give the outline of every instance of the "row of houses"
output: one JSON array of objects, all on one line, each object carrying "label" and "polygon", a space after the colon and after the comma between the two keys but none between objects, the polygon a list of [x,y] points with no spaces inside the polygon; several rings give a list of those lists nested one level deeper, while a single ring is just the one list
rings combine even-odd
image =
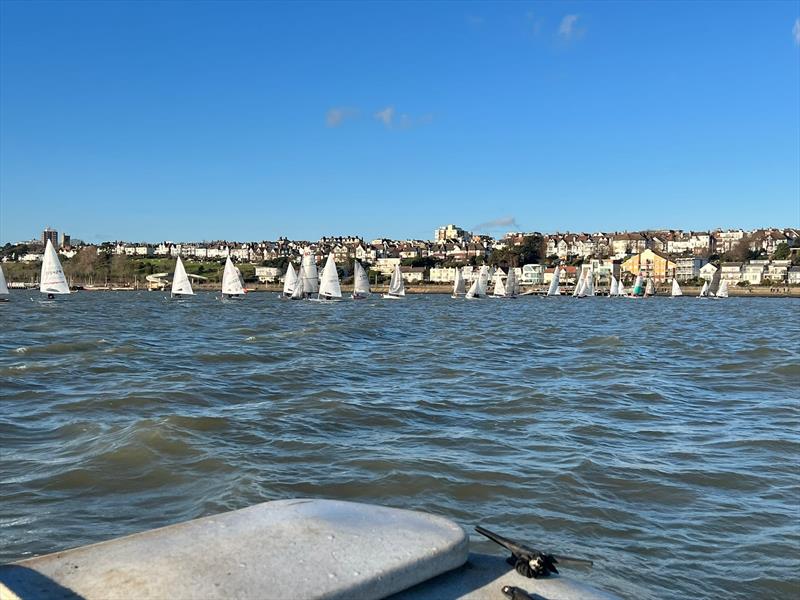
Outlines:
[{"label": "row of houses", "polygon": [[[561,258],[597,256],[619,258],[639,253],[647,249],[671,255],[700,255],[722,254],[732,251],[742,240],[746,239],[749,251],[773,254],[779,244],[785,243],[791,246],[800,238],[800,232],[796,229],[791,228],[781,229],[772,228],[747,231],[741,229],[706,231],[687,231],[677,230],[615,233],[559,233],[544,235],[547,255]],[[525,234],[515,233],[506,236],[516,238]]]}]

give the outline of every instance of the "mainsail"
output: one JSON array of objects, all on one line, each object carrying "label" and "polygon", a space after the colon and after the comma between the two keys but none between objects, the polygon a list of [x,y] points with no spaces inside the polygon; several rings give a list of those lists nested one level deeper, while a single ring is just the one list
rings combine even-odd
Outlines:
[{"label": "mainsail", "polygon": [[0,295],[9,295],[9,291],[2,268],[0,265]]},{"label": "mainsail", "polygon": [[626,291],[624,285],[621,280],[618,283],[617,296],[624,296],[626,295]]},{"label": "mainsail", "polygon": [[322,275],[319,287],[319,297],[329,299],[338,298],[342,297],[336,264],[332,253],[330,253],[327,259]]},{"label": "mainsail", "polygon": [[455,272],[455,276],[453,296],[465,295],[465,283],[464,278],[462,273],[462,269],[456,267]]},{"label": "mainsail", "polygon": [[479,283],[478,278],[475,278],[465,296],[468,300],[476,297],[479,297],[478,294]]},{"label": "mainsail", "polygon": [[506,297],[506,286],[504,283],[500,274],[495,276],[495,283],[493,291],[493,296],[500,297]]},{"label": "mainsail", "polygon": [[[293,266],[290,261],[288,265],[286,273],[284,278],[283,295],[286,297],[291,297],[294,291],[298,281],[297,275]],[[298,287],[302,289],[302,285]]]},{"label": "mainsail", "polygon": [[722,280],[715,297],[722,298],[729,298],[728,284],[728,280]]},{"label": "mainsail", "polygon": [[404,284],[399,263],[395,268],[395,269],[391,277],[390,283],[387,295],[397,297],[401,297],[405,296]]},{"label": "mainsail", "polygon": [[614,297],[620,295],[619,288],[619,283],[614,275],[611,275],[611,280],[609,294],[610,297]]},{"label": "mainsail", "polygon": [[370,295],[370,287],[367,273],[357,259],[354,263],[354,284],[353,297],[365,297]]},{"label": "mainsail", "polygon": [[477,290],[476,295],[480,297],[485,297],[488,292],[489,268],[487,265],[483,265],[480,270],[478,278],[478,286]]},{"label": "mainsail", "polygon": [[585,278],[585,282],[583,290],[583,295],[589,297],[594,297],[594,274],[591,268],[587,273]]},{"label": "mainsail", "polygon": [[514,267],[510,267],[509,270],[506,283],[506,294],[510,297],[514,297],[518,295],[520,290],[518,281]]},{"label": "mainsail", "polygon": [[229,256],[227,257],[223,273],[222,282],[222,294],[231,296],[236,295],[243,295],[244,293],[243,285],[240,272],[233,264]]},{"label": "mainsail", "polygon": [[708,297],[708,293],[709,285],[708,281],[704,281],[704,282],[698,297]]},{"label": "mainsail", "polygon": [[304,283],[303,285],[305,275],[304,267],[301,262],[294,288],[291,294],[291,299],[296,300],[302,299],[304,296]]},{"label": "mainsail", "polygon": [[40,292],[50,294],[70,294],[69,287],[64,272],[52,243],[49,238],[46,244],[40,277]]},{"label": "mainsail", "polygon": [[317,293],[319,289],[319,278],[314,254],[307,249],[304,255],[302,264],[303,268],[302,286],[304,294],[310,294]]},{"label": "mainsail", "polygon": [[580,276],[579,276],[578,280],[573,291],[572,297],[579,297],[581,294],[583,289],[584,283],[584,278]]},{"label": "mainsail", "polygon": [[178,257],[173,278],[171,293],[173,295],[193,295],[192,287],[182,261],[180,257]]},{"label": "mainsail", "polygon": [[641,273],[637,275],[634,283],[633,292],[633,296],[639,296],[643,295],[644,291],[643,286],[643,278]]},{"label": "mainsail", "polygon": [[557,265],[554,270],[553,274],[553,278],[547,293],[547,296],[556,296],[560,295],[560,277],[561,269],[560,265]]},{"label": "mainsail", "polygon": [[655,295],[655,288],[654,283],[652,278],[649,277],[648,276],[644,294],[646,296],[651,296]]},{"label": "mainsail", "polygon": [[673,297],[682,296],[683,294],[679,284],[678,284],[677,280],[673,278],[672,283],[671,296]]},{"label": "mainsail", "polygon": [[708,291],[708,296],[713,296],[717,295],[719,289],[721,284],[721,268],[718,268],[714,273]]}]

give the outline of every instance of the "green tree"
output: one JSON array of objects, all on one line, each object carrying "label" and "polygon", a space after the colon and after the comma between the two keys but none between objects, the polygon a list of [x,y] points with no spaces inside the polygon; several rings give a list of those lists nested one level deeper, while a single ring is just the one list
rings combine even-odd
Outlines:
[{"label": "green tree", "polygon": [[784,242],[778,244],[773,255],[773,259],[778,260],[784,260],[789,258],[790,254],[790,249],[788,243]]}]

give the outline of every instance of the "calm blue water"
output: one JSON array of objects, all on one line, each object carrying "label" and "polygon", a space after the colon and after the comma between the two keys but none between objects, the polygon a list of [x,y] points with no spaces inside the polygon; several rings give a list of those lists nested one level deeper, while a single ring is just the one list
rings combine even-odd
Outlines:
[{"label": "calm blue water", "polygon": [[571,575],[630,597],[796,598],[800,592],[800,301],[787,299],[540,299],[455,301],[445,296],[410,296],[405,300],[331,304],[279,301],[274,294],[254,293],[241,302],[223,303],[204,293],[184,303],[166,302],[160,293],[80,293],[51,304],[30,301],[31,292],[12,292],[12,302],[0,307],[0,558],[11,561],[273,499],[304,496],[356,500],[433,511],[469,527],[479,523],[544,548],[596,559],[593,571],[570,570]]}]

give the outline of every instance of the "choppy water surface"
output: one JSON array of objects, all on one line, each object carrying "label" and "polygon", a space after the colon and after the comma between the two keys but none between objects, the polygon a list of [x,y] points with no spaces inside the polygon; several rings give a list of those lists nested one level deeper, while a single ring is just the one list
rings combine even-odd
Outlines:
[{"label": "choppy water surface", "polygon": [[303,496],[365,501],[440,513],[469,528],[478,523],[547,548],[596,559],[593,571],[570,570],[573,575],[629,597],[795,597],[800,589],[800,478],[797,465],[800,454],[800,301],[740,298],[725,301],[521,298],[515,301],[456,301],[440,296],[412,296],[403,301],[326,304],[279,301],[274,294],[253,294],[243,301],[224,303],[205,293],[179,304],[154,293],[80,293],[52,304],[29,300],[30,293],[14,292],[11,303],[0,306],[0,559],[11,560],[84,544],[273,499]]}]

